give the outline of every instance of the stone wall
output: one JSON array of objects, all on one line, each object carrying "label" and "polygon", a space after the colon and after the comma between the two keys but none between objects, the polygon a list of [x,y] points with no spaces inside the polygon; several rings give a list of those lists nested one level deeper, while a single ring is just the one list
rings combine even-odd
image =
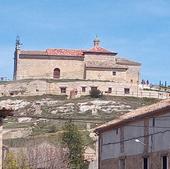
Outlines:
[{"label": "stone wall", "polygon": [[[97,70],[87,69],[86,74],[86,79],[94,79],[107,80],[111,80],[115,81],[120,82],[124,81],[125,82],[138,84],[140,81],[140,66],[128,65],[125,64],[123,65],[128,67],[128,69],[126,70],[115,70],[117,69],[109,70],[104,70],[106,71],[99,70],[101,71]],[[116,56],[110,55],[102,55],[86,54],[85,57],[85,62],[91,61],[102,62],[112,62],[116,64]],[[113,76],[113,71],[117,72],[115,76]]]},{"label": "stone wall", "polygon": [[129,65],[128,68],[127,72],[126,73],[126,81],[130,83],[139,83],[140,81],[140,67],[138,66],[133,66]]},{"label": "stone wall", "polygon": [[[129,83],[122,83],[106,81],[102,81],[82,80],[53,80],[45,79],[39,80],[33,79],[31,80],[20,80],[16,81],[6,82],[0,84],[0,97],[7,96],[31,96],[47,94],[58,95],[67,95],[69,99],[71,96],[75,97],[79,97],[83,95],[89,95],[89,91],[91,90],[91,87],[96,87],[103,92],[103,94],[107,95],[118,96],[125,96],[144,97],[157,98],[161,99],[170,98],[170,94],[165,92],[151,91],[145,91],[141,89],[139,89],[138,85]],[[61,88],[65,88],[65,92],[61,93]],[[85,89],[84,91],[82,90]]]},{"label": "stone wall", "polygon": [[[135,93],[137,93],[138,88],[137,85],[128,84],[124,83],[120,83],[105,81],[75,80],[62,80],[34,80],[18,80],[20,81],[16,81],[5,83],[0,85],[0,89],[1,91],[0,96],[28,95],[28,96],[32,95],[53,94],[58,95],[65,94],[69,96],[71,91],[76,91],[78,97],[79,96],[84,95],[88,95],[90,90],[91,90],[91,87],[96,87],[104,93],[102,94],[115,95],[131,95]],[[128,88],[129,89],[129,93],[125,94],[124,92],[124,88]],[[61,93],[61,88],[66,88],[66,93]],[[108,93],[109,88],[111,88],[111,93]],[[83,88],[85,88],[85,91],[83,91]]]},{"label": "stone wall", "polygon": [[[119,82],[125,82],[126,80],[126,71],[114,70],[102,70],[104,71],[99,70],[87,69],[86,72],[86,79],[89,80],[93,79],[96,80],[94,79],[103,80],[109,80]],[[117,72],[116,73],[116,75],[113,75],[113,71]]]},{"label": "stone wall", "polygon": [[84,62],[81,60],[75,60],[69,59],[71,60],[55,59],[35,59],[22,58],[18,59],[17,68],[17,76],[16,78],[17,80],[22,79],[26,79],[49,78],[53,78],[53,72],[55,68],[59,68],[60,70],[60,79],[83,79],[84,77]]},{"label": "stone wall", "polygon": [[[37,55],[32,55],[20,54],[20,50],[15,53],[14,68],[14,79],[18,80],[23,79],[53,79],[53,73],[55,68],[60,69],[60,79],[71,79],[102,80],[107,80],[119,82],[138,84],[140,80],[140,66],[136,66],[128,65],[124,64],[125,68],[116,68],[116,57],[112,54],[88,54],[88,53],[83,56],[59,56]],[[92,62],[92,67],[88,67],[88,62]],[[103,65],[104,67],[100,66]]]},{"label": "stone wall", "polygon": [[116,63],[115,58],[115,56],[106,54],[96,54],[98,55],[92,54],[86,54],[85,56],[85,60],[84,58],[85,62],[90,61],[102,61],[100,62],[106,61],[110,61]]}]

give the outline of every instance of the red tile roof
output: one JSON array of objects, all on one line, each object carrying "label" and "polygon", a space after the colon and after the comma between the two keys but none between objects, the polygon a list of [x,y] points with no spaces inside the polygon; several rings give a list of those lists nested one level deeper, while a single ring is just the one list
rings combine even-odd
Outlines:
[{"label": "red tile roof", "polygon": [[110,54],[116,54],[116,53],[111,52],[103,48],[99,47],[95,47],[89,50],[83,50],[79,49],[81,50],[69,49],[48,49],[45,51],[28,51],[22,50],[21,49],[20,54],[25,55],[48,55],[63,56],[84,56],[84,53],[100,53],[98,54],[102,53],[105,54],[103,53]]},{"label": "red tile roof", "polygon": [[68,56],[83,56],[84,54],[83,55],[83,50],[79,50],[69,49],[47,49],[46,51],[47,55],[53,55]]},{"label": "red tile roof", "polygon": [[96,52],[107,53],[111,53],[113,52],[109,51],[106,49],[99,47],[94,47],[89,50],[88,51],[92,52]]}]

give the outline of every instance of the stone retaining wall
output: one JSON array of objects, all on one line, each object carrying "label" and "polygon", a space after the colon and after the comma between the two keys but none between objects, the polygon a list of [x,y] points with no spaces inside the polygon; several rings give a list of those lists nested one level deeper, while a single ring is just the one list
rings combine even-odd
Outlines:
[{"label": "stone retaining wall", "polygon": [[92,87],[97,87],[97,89],[101,90],[104,95],[121,96],[126,96],[143,97],[156,98],[163,99],[170,98],[170,93],[165,92],[153,91],[149,91],[143,90],[138,87],[138,85],[130,83],[122,83],[106,81],[101,81],[79,80],[62,80],[64,81],[58,80],[48,80],[44,79],[46,80],[21,80],[2,83],[0,85],[0,97],[7,96],[31,96],[47,94],[58,95],[66,95],[69,97],[67,98],[72,98],[79,97],[83,95],[89,95],[89,91],[90,91]]}]

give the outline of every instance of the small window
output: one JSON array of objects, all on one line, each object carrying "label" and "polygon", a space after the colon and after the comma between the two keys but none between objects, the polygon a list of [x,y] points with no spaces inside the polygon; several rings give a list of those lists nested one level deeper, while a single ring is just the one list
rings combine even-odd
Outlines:
[{"label": "small window", "polygon": [[77,89],[74,89],[76,90],[74,91],[76,96],[78,93]]},{"label": "small window", "polygon": [[168,169],[168,160],[167,156],[162,156],[162,169]]},{"label": "small window", "polygon": [[153,127],[155,127],[155,119],[154,117],[152,123],[153,121]]},{"label": "small window", "polygon": [[66,93],[66,87],[62,87],[60,88],[61,92],[62,93]]},{"label": "small window", "polygon": [[147,156],[146,158],[145,156],[143,159],[143,169],[149,169],[148,160]]},{"label": "small window", "polygon": [[131,83],[133,83],[133,79],[131,79]]},{"label": "small window", "polygon": [[82,92],[86,92],[86,87],[82,87]]},{"label": "small window", "polygon": [[110,86],[108,89],[108,93],[112,93],[112,88]]},{"label": "small window", "polygon": [[116,131],[116,135],[117,135],[119,131],[117,127]]},{"label": "small window", "polygon": [[130,94],[130,89],[128,88],[124,88],[124,94]]},{"label": "small window", "polygon": [[59,79],[60,77],[60,69],[59,68],[55,68],[53,71],[53,78],[55,79]]},{"label": "small window", "polygon": [[36,92],[39,92],[39,89],[36,89]]},{"label": "small window", "polygon": [[125,159],[120,159],[119,162],[119,169],[125,169]]},{"label": "small window", "polygon": [[116,76],[116,72],[114,70],[112,73],[113,76]]},{"label": "small window", "polygon": [[10,92],[10,95],[13,96],[15,94],[12,92]]}]

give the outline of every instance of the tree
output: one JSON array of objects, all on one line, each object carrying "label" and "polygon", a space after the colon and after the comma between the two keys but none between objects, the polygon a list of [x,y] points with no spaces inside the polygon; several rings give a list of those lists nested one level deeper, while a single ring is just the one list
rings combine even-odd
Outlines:
[{"label": "tree", "polygon": [[83,157],[84,151],[84,147],[82,137],[79,131],[78,130],[77,126],[75,125],[70,121],[68,122],[66,122],[64,127],[64,131],[62,135],[62,140],[63,144],[67,146],[69,150],[69,165],[71,169],[85,169],[89,166],[88,165],[84,160],[84,155]]},{"label": "tree", "polygon": [[3,169],[19,169],[19,167],[17,163],[17,161],[13,153],[11,152],[10,151],[7,155],[5,160],[3,164]]},{"label": "tree", "polygon": [[69,169],[68,166],[68,149],[62,146],[60,145],[62,144],[54,145],[46,141],[40,143],[40,142],[36,140],[31,140],[33,141],[28,142],[26,147],[19,149],[19,151],[15,151],[15,155],[14,157],[14,153],[10,152],[7,156],[4,162],[3,163],[3,169],[35,169],[40,168],[57,169],[55,168],[64,169]]},{"label": "tree", "polygon": [[30,168],[29,165],[28,159],[26,153],[23,153],[25,152],[21,150],[17,155],[17,160],[19,168],[20,169],[29,169]]},{"label": "tree", "polygon": [[64,148],[60,145],[58,145],[54,146],[53,144],[46,142],[39,144],[34,144],[33,146],[29,146],[28,149],[27,154],[28,152],[28,156],[30,168],[36,169],[37,168],[41,168],[56,169],[56,167],[62,169],[68,169],[68,150]]}]

